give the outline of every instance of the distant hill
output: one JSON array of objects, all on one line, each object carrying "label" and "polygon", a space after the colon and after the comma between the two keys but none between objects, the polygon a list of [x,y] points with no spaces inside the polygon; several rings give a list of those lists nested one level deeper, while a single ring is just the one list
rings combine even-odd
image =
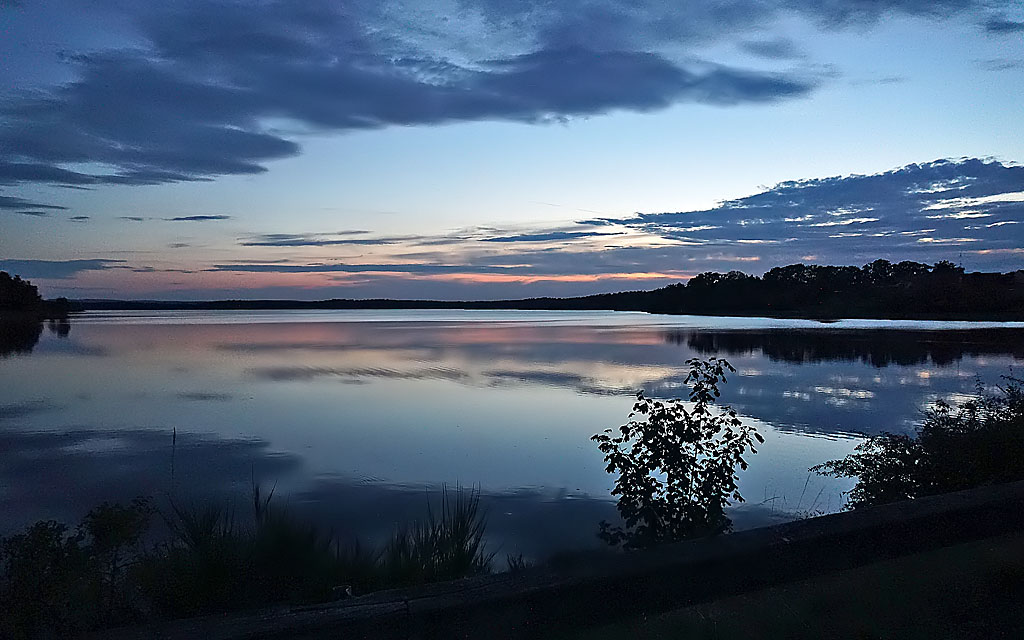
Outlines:
[{"label": "distant hill", "polygon": [[702,273],[689,281],[649,291],[632,291],[568,298],[534,298],[510,300],[460,301],[368,299],[336,299],[317,301],[275,300],[162,301],[81,300],[77,303],[81,308],[99,310],[426,309],[609,310],[677,314],[755,316],[826,319],[847,318],[1024,320],[1024,270],[1007,273],[966,273],[963,268],[945,261],[930,265],[908,261],[893,263],[883,259],[860,267],[795,264],[771,269],[762,276],[748,275],[738,271]]}]

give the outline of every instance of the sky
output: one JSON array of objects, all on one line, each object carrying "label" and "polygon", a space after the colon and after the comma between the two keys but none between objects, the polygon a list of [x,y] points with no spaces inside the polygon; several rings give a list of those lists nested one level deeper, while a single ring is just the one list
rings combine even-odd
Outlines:
[{"label": "sky", "polygon": [[710,270],[756,273],[794,262],[861,265],[876,259],[958,262],[970,271],[1024,269],[1024,4],[1005,0],[564,0],[255,1],[0,0],[0,268],[33,280],[48,297],[163,299],[272,298],[511,298],[655,288]]}]

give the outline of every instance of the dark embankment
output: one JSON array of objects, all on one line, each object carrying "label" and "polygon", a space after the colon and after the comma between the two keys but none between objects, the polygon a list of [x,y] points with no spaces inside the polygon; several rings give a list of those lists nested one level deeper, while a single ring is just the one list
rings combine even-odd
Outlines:
[{"label": "dark embankment", "polygon": [[[322,606],[270,610],[254,614],[202,618],[103,634],[111,638],[204,638],[208,640],[235,638],[430,638],[561,637],[587,627],[638,619],[688,606],[941,548],[1020,532],[1024,527],[1024,481],[899,502],[708,539],[685,542],[627,554],[581,554],[554,566],[402,590],[389,591]],[[1006,589],[1018,589],[1023,585],[1007,583]]]},{"label": "dark embankment", "polygon": [[966,273],[964,269],[946,261],[931,265],[907,261],[892,263],[881,259],[861,267],[847,266],[792,265],[775,268],[760,276],[733,271],[726,273],[705,272],[686,282],[650,291],[633,291],[568,298],[548,297],[510,300],[464,301],[367,299],[336,299],[316,301],[277,300],[164,301],[82,300],[82,308],[94,310],[235,310],[314,309],[477,309],[634,311],[675,314],[753,316],[826,319],[840,318],[1024,320],[1024,270],[1007,273]]}]

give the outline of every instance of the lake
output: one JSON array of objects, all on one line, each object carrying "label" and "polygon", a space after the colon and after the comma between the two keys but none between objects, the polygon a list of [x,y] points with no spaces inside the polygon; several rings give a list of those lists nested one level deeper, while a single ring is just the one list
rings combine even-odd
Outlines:
[{"label": "lake", "polygon": [[0,530],[7,533],[41,517],[73,522],[95,503],[141,495],[234,500],[241,514],[252,481],[275,490],[276,502],[325,524],[340,535],[380,541],[400,522],[422,515],[440,484],[478,486],[485,497],[492,549],[538,557],[558,550],[596,546],[597,522],[615,516],[610,477],[590,436],[626,420],[638,388],[658,398],[683,394],[687,358],[718,355],[737,367],[721,397],[757,426],[766,441],[740,480],[746,503],[731,512],[738,529],[841,508],[851,482],[809,475],[808,467],[850,453],[865,434],[912,430],[924,408],[937,399],[962,400],[981,382],[992,385],[1024,360],[1024,324],[887,321],[814,321],[655,315],[608,312],[436,311],[87,312],[68,322],[8,336],[0,349]]}]

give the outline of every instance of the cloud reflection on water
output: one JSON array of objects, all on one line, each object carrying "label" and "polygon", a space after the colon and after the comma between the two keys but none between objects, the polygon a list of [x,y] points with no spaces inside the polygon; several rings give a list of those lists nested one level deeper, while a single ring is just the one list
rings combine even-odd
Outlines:
[{"label": "cloud reflection on water", "polygon": [[[762,424],[768,442],[744,478],[744,492],[755,505],[739,512],[750,525],[798,508],[808,466],[845,453],[857,442],[848,435],[910,428],[927,402],[972,391],[976,374],[991,382],[1024,357],[1020,330],[986,332],[786,330],[733,320],[726,331],[707,318],[707,327],[644,326],[645,316],[602,314],[571,320],[401,322],[402,313],[391,313],[389,321],[244,323],[240,314],[228,324],[136,324],[86,317],[66,338],[44,333],[33,352],[0,362],[9,383],[0,390],[0,492],[6,528],[34,517],[77,518],[82,509],[99,501],[169,491],[170,427],[177,428],[176,476],[183,491],[244,495],[252,478],[281,483],[279,496],[337,530],[373,537],[389,531],[395,522],[422,514],[426,488],[445,482],[480,483],[492,517],[494,537],[508,550],[530,554],[593,542],[594,523],[614,512],[607,492],[610,482],[588,436],[624,420],[637,388],[662,397],[683,394],[687,358],[716,354],[727,358],[739,369],[723,390],[723,400]],[[811,494],[828,493],[820,506],[838,507],[839,485],[812,478]]]}]

